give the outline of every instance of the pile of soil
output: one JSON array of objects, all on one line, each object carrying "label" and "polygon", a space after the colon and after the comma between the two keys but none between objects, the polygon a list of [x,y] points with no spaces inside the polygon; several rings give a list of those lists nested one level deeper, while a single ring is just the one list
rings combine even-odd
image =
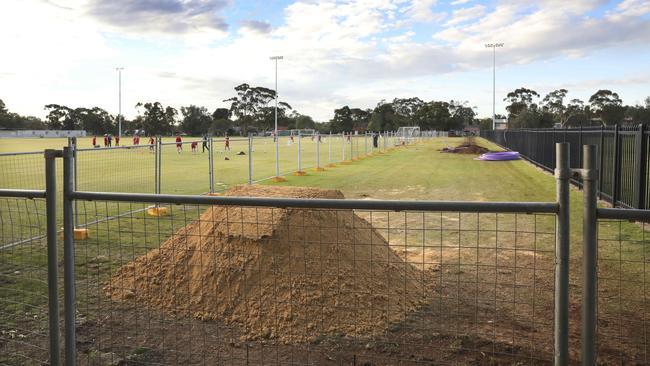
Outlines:
[{"label": "pile of soil", "polygon": [[445,153],[471,154],[478,155],[486,153],[491,151],[479,145],[471,144],[463,144],[452,148],[446,147],[438,151]]},{"label": "pile of soil", "polygon": [[[228,324],[241,326],[244,340],[275,339],[288,343],[311,341],[323,335],[350,336],[373,336],[384,332],[388,325],[402,321],[423,302],[422,272],[398,257],[385,240],[369,223],[349,210],[286,209],[214,206],[206,210],[199,219],[180,229],[159,247],[120,268],[103,290],[110,299],[132,302],[178,314],[188,314],[200,319],[223,321]],[[238,186],[226,192],[226,196],[249,196],[344,199],[340,191],[306,188],[257,186]]]}]

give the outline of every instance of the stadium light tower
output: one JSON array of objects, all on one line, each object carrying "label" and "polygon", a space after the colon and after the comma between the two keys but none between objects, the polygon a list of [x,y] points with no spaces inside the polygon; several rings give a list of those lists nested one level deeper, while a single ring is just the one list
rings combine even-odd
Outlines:
[{"label": "stadium light tower", "polygon": [[492,117],[493,125],[493,129],[496,129],[496,125],[495,104],[495,79],[496,71],[495,73],[496,67],[496,48],[500,48],[504,46],[504,43],[490,43],[485,45],[486,48],[492,48],[493,52],[493,112]]},{"label": "stadium light tower", "polygon": [[280,175],[279,166],[279,147],[278,124],[278,116],[277,112],[278,104],[278,81],[277,83],[278,60],[282,60],[284,56],[271,56],[269,60],[275,61],[275,125],[274,129],[276,160],[276,179],[279,179]]},{"label": "stadium light tower", "polygon": [[118,71],[118,137],[122,138],[121,137],[122,127],[122,122],[121,101],[121,73],[124,68],[123,67],[119,67],[115,69]]}]

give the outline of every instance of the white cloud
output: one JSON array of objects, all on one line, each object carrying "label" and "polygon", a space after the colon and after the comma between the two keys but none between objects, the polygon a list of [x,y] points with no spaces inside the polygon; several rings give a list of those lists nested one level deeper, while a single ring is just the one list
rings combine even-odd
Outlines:
[{"label": "white cloud", "polygon": [[430,22],[435,20],[439,17],[434,13],[432,8],[437,4],[437,0],[412,0],[410,6],[406,8],[405,14],[411,19],[415,21],[424,22]]},{"label": "white cloud", "polygon": [[471,7],[454,10],[452,14],[450,19],[445,23],[448,25],[455,25],[475,19],[480,17],[485,14],[485,6],[481,5],[476,5]]},{"label": "white cloud", "polygon": [[[9,0],[8,11],[0,13],[0,32],[3,36],[3,69],[0,75],[0,95],[12,110],[33,114],[41,112],[44,104],[53,102],[75,106],[98,105],[116,113],[116,81],[114,66],[125,66],[123,85],[125,116],[132,117],[135,112],[132,107],[138,101],[156,100],[179,107],[191,103],[214,109],[233,93],[233,87],[242,82],[273,87],[274,67],[268,56],[280,54],[286,58],[279,63],[279,94],[301,112],[311,114],[318,120],[328,120],[334,108],[346,104],[370,108],[380,99],[406,95],[445,98],[445,89],[457,99],[484,100],[475,85],[462,84],[456,79],[492,64],[483,43],[499,41],[507,45],[498,52],[504,69],[513,64],[522,65],[551,59],[584,57],[594,50],[625,45],[635,45],[642,48],[650,44],[649,1],[623,0],[603,16],[588,16],[588,12],[601,6],[604,0],[541,0],[533,4],[517,0],[501,0],[493,7],[478,5],[455,9],[446,23],[440,25],[442,4],[432,0],[413,1],[403,0],[298,1],[284,8],[281,22],[271,24],[252,19],[227,20],[238,30],[228,33],[199,21],[200,27],[183,28],[194,13],[178,6],[189,2],[166,0],[166,16],[177,11],[188,16],[175,20],[183,31],[170,33],[153,26],[154,34],[138,32],[87,12],[89,0],[50,0],[46,2]],[[422,27],[437,32],[432,36],[418,33]],[[457,6],[471,1],[456,0],[451,3]],[[221,4],[218,0],[194,3]],[[435,84],[434,80],[445,80],[446,85]],[[602,75],[592,78],[599,85]],[[563,81],[550,79],[560,85]]]}]

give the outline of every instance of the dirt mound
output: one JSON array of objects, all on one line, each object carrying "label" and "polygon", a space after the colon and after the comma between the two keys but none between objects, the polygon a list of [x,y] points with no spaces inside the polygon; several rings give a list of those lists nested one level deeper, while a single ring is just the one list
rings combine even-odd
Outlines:
[{"label": "dirt mound", "polygon": [[471,154],[478,155],[486,153],[490,151],[488,149],[478,145],[472,144],[463,144],[453,148],[446,147],[438,151],[446,153]]},{"label": "dirt mound", "polygon": [[[159,247],[120,268],[103,290],[112,299],[132,302],[179,314],[188,314],[201,319],[222,321],[241,326],[246,340],[269,338],[289,343],[313,340],[322,335],[368,336],[383,332],[388,325],[404,320],[409,313],[421,304],[424,291],[421,272],[399,258],[380,234],[366,221],[349,210],[323,210],[222,207],[214,206],[206,210],[199,219],[182,228]],[[238,186],[227,192],[227,196],[259,196],[343,199],[343,194],[338,191],[305,188],[250,186]]]}]

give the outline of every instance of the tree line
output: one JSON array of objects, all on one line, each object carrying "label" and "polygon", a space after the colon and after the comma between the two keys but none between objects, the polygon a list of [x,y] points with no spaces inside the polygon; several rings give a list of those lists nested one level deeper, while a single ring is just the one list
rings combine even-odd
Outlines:
[{"label": "tree line", "polygon": [[[246,134],[272,131],[275,123],[275,90],[243,83],[235,87],[233,96],[222,101],[230,104],[229,108],[220,108],[210,111],[205,107],[194,105],[184,106],[178,109],[156,102],[140,102],[136,104],[138,114],[135,118],[122,120],[122,131],[126,134],[168,135],[182,133],[196,136],[206,134]],[[405,98],[395,98],[391,101],[382,100],[373,108],[358,108],[345,105],[335,109],[331,121],[317,122],[311,117],[295,110],[286,101],[278,101],[277,110],[278,126],[283,129],[315,129],[321,132],[374,131],[394,130],[403,126],[418,126],[424,130],[458,130],[471,126],[478,126],[482,129],[492,128],[492,118],[477,119],[474,109],[467,101],[424,101],[417,97]],[[509,128],[539,128],[559,126],[583,126],[640,123],[650,123],[650,97],[646,98],[643,105],[625,106],[618,94],[609,90],[599,90],[591,96],[587,102],[576,99],[567,100],[567,89],[556,89],[542,98],[535,90],[522,87],[509,92],[503,100],[509,103],[506,107]],[[93,135],[117,134],[118,118],[101,108],[70,107],[56,104],[49,104],[44,107],[47,112],[45,119],[9,112],[4,103],[0,99],[0,129],[82,129]]]},{"label": "tree line", "polygon": [[567,89],[558,89],[550,92],[542,98],[535,90],[522,87],[509,92],[504,99],[508,104],[506,108],[508,112],[508,128],[547,128],[557,126],[565,127],[588,126],[603,126],[619,124],[650,124],[650,97],[646,97],[642,105],[624,105],[618,94],[606,89],[599,90],[592,95],[587,102],[577,99],[567,100]]}]

